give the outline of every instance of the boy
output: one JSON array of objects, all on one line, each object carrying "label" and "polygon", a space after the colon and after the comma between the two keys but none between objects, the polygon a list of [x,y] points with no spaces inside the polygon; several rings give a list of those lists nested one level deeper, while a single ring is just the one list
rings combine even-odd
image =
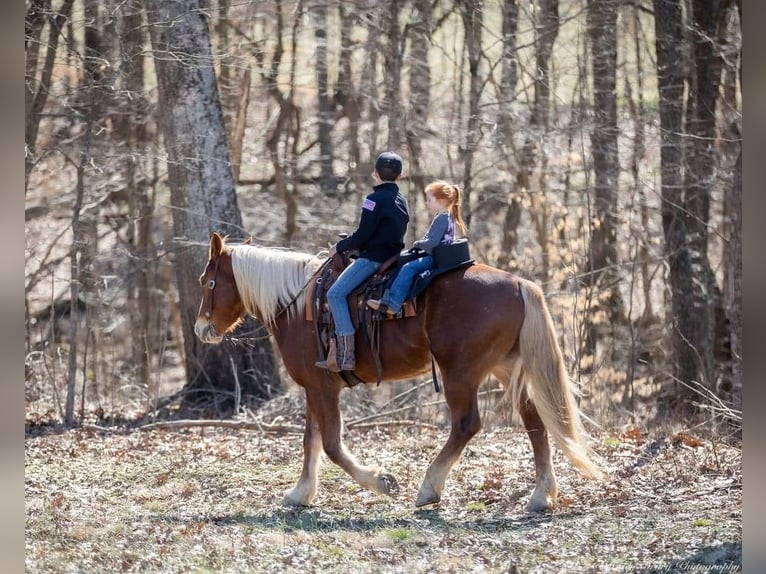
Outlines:
[{"label": "boy", "polygon": [[331,340],[327,360],[315,363],[320,367],[336,372],[355,369],[355,354],[354,343],[355,329],[350,316],[347,300],[348,294],[378,270],[384,261],[400,252],[404,246],[404,239],[409,219],[407,203],[396,182],[402,171],[402,158],[394,152],[384,152],[377,157],[373,176],[378,184],[373,186],[373,192],[366,197],[363,203],[358,227],[351,235],[337,242],[330,250],[329,256],[355,249],[359,251],[359,255],[341,274],[329,289],[327,295],[328,301],[335,324],[335,341]]}]

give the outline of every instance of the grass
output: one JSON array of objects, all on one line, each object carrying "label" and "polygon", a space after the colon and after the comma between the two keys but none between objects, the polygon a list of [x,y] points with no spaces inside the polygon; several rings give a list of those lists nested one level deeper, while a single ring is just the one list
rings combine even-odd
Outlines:
[{"label": "grass", "polygon": [[408,528],[397,528],[389,530],[384,533],[395,542],[402,542],[412,538],[415,536],[415,532]]}]

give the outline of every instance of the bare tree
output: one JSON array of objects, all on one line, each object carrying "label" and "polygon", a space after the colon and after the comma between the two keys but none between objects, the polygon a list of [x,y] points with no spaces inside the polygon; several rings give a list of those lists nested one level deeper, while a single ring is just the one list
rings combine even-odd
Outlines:
[{"label": "bare tree", "polygon": [[716,110],[719,97],[722,65],[720,50],[731,0],[716,2],[692,0],[691,5],[692,56],[686,110],[686,131],[689,135],[687,167],[684,180],[684,205],[687,210],[690,254],[693,260],[694,286],[692,308],[689,343],[694,347],[698,356],[698,371],[692,381],[699,381],[714,391],[718,376],[716,363],[728,362],[727,337],[723,299],[708,257],[710,203],[718,162],[715,142],[717,138]]},{"label": "bare tree", "polygon": [[[513,125],[510,107],[515,100],[518,78],[517,36],[519,16],[517,0],[504,0],[503,5],[502,27],[503,37],[503,43],[500,87],[499,91],[498,132],[501,149],[506,150],[505,156],[510,158],[510,151],[514,149],[513,140]],[[521,220],[521,195],[517,189],[511,189],[508,194],[503,231],[502,248],[498,263],[502,266],[509,264],[518,242],[518,227]]]},{"label": "bare tree", "polygon": [[469,88],[469,107],[463,157],[464,166],[463,183],[465,218],[466,225],[470,225],[472,209],[471,202],[473,171],[473,161],[476,148],[481,138],[479,105],[481,96],[482,82],[479,68],[482,55],[483,0],[460,0],[459,5],[464,27],[470,79]]},{"label": "bare tree", "polygon": [[[27,5],[25,20],[25,164],[25,197],[29,175],[37,160],[37,142],[42,112],[46,104],[51,88],[51,80],[58,46],[65,24],[70,16],[74,0],[65,0],[56,13],[52,13],[50,0],[34,0]],[[48,40],[43,63],[40,70],[39,54],[42,47],[43,33],[46,22],[48,23]]]},{"label": "bare tree", "polygon": [[518,77],[517,33],[518,29],[519,11],[517,0],[504,0],[502,6],[502,55],[500,84],[498,98],[499,102],[498,117],[498,132],[502,143],[508,144],[512,137],[512,122],[510,110],[511,104],[515,101]]},{"label": "bare tree", "polygon": [[661,153],[662,219],[665,242],[665,252],[670,273],[672,348],[675,378],[685,383],[698,380],[699,359],[695,347],[690,343],[694,339],[692,317],[695,312],[691,298],[693,291],[693,272],[689,246],[687,242],[688,230],[687,218],[683,200],[683,158],[682,137],[684,84],[683,65],[682,8],[679,0],[654,0],[658,87],[660,101]]},{"label": "bare tree", "polygon": [[330,107],[331,103],[328,84],[327,7],[325,3],[320,1],[311,10],[314,22],[314,34],[316,42],[316,55],[315,64],[318,94],[318,131],[320,154],[320,182],[323,192],[335,193],[335,185],[333,171],[333,155],[332,130],[333,114]]},{"label": "bare tree", "polygon": [[285,23],[281,0],[276,0],[276,37],[275,48],[270,63],[266,64],[264,50],[256,50],[255,55],[268,94],[278,105],[277,118],[267,138],[266,143],[274,172],[274,180],[278,193],[285,203],[286,213],[285,238],[289,243],[296,229],[296,219],[298,203],[295,177],[295,165],[297,161],[299,138],[301,127],[300,109],[294,99],[298,31],[304,7],[303,0],[299,0],[293,15],[290,79],[288,93],[284,94],[280,88],[278,78],[284,52],[284,35]]},{"label": "bare tree", "polygon": [[[586,266],[588,283],[608,292],[598,296],[596,305],[607,310],[607,324],[613,325],[623,320],[622,302],[618,286],[619,282],[617,244],[617,200],[619,189],[619,175],[616,77],[617,79],[617,4],[615,0],[589,0],[587,8],[588,35],[590,40],[593,87],[593,127],[590,138],[594,172],[594,207],[591,219],[591,240]],[[587,315],[587,347],[592,354],[595,349],[595,335],[592,314]],[[608,302],[604,306],[599,303],[604,299]]]},{"label": "bare tree", "polygon": [[160,310],[160,300],[152,287],[158,279],[156,267],[153,237],[154,207],[154,195],[150,194],[151,186],[145,158],[148,147],[146,128],[149,103],[146,96],[144,81],[145,69],[144,46],[147,39],[141,3],[134,1],[123,3],[119,13],[121,26],[120,37],[120,56],[121,68],[119,98],[119,111],[114,112],[115,134],[124,147],[123,170],[128,200],[127,248],[130,255],[126,285],[127,291],[127,309],[133,335],[131,339],[131,355],[138,384],[142,385],[150,383],[150,366],[152,354],[158,350],[157,331],[152,329],[152,322]]},{"label": "bare tree", "polygon": [[385,47],[385,64],[384,71],[385,93],[385,107],[388,125],[387,149],[396,150],[402,143],[401,83],[402,53],[400,43],[401,32],[398,18],[401,4],[400,0],[391,0],[390,2],[381,4],[376,9],[380,11],[381,19],[385,25],[385,36],[387,40]]},{"label": "bare tree", "polygon": [[742,151],[737,158],[729,206],[731,215],[731,230],[727,246],[729,263],[727,277],[729,295],[728,300],[732,361],[731,382],[727,390],[730,394],[730,399],[735,409],[742,410],[742,391],[743,375],[742,368],[743,346],[742,335],[743,331],[742,318],[742,232],[741,228],[742,218]]},{"label": "bare tree", "polygon": [[342,116],[346,117],[348,121],[348,134],[347,138],[349,175],[356,189],[362,187],[364,181],[359,175],[364,172],[360,147],[360,112],[359,91],[354,80],[351,63],[353,49],[351,37],[352,26],[355,21],[353,11],[347,11],[342,0],[338,5],[338,14],[340,22],[340,48],[337,83],[333,101]]},{"label": "bare tree", "polygon": [[426,183],[422,153],[422,141],[428,135],[428,112],[430,100],[431,76],[428,55],[431,39],[431,0],[414,0],[414,14],[408,26],[408,34],[410,42],[410,49],[408,58],[410,66],[409,81],[409,104],[405,131],[410,157],[410,170],[411,184],[409,188],[410,224],[408,228],[409,243],[417,235],[419,214],[417,207],[418,194],[423,193]]},{"label": "bare tree", "polygon": [[[545,165],[547,161],[542,143],[549,129],[550,102],[550,65],[553,49],[559,30],[558,0],[536,0],[534,25],[535,43],[534,96],[527,134],[520,155],[515,187],[518,194],[529,193],[531,207],[530,212],[536,237],[541,249],[542,268],[540,274],[545,280],[549,273],[548,238],[548,208],[545,197],[546,191]],[[539,189],[532,191],[532,172],[539,163],[541,175]],[[513,224],[516,214],[511,210],[509,223]]]},{"label": "bare tree", "polygon": [[149,0],[147,10],[158,83],[161,128],[168,159],[168,179],[173,207],[174,253],[176,277],[181,313],[188,391],[194,401],[212,391],[215,397],[222,391],[229,400],[223,402],[229,404],[238,391],[257,396],[270,395],[279,384],[268,338],[252,333],[257,328],[251,324],[242,328],[254,345],[249,354],[244,353],[232,343],[222,346],[203,346],[193,333],[200,297],[198,278],[206,259],[206,242],[212,230],[242,237],[241,215],[238,207],[213,63],[207,21],[203,0],[172,2]]}]

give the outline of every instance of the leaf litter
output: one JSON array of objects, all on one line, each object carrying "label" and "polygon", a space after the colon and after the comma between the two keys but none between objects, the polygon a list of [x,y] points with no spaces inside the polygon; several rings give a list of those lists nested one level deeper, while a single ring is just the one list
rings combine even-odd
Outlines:
[{"label": "leaf litter", "polygon": [[32,572],[422,572],[633,572],[734,571],[741,569],[742,511],[741,451],[738,447],[682,433],[651,437],[631,430],[618,435],[604,433],[594,449],[609,477],[601,483],[584,479],[554,448],[554,465],[559,481],[559,504],[551,513],[527,514],[524,509],[535,483],[531,448],[524,432],[509,427],[481,433],[471,441],[449,476],[441,504],[417,510],[413,504],[425,470],[446,439],[448,430],[383,426],[347,431],[346,443],[364,463],[383,465],[399,479],[403,493],[395,500],[364,490],[325,458],[320,471],[319,495],[312,508],[282,508],[282,495],[293,486],[301,471],[302,445],[299,435],[225,429],[135,430],[122,433],[99,433],[82,429],[27,438],[25,453],[26,525],[26,572]]}]

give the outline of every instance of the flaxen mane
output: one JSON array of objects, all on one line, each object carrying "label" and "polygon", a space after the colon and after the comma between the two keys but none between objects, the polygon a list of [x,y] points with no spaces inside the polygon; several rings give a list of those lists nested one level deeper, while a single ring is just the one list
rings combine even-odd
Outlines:
[{"label": "flaxen mane", "polygon": [[239,293],[246,310],[250,314],[257,314],[265,324],[270,323],[281,309],[292,302],[297,303],[288,307],[288,314],[292,314],[305,304],[305,285],[321,263],[320,259],[309,254],[281,249],[247,245],[230,246],[233,272]]}]

